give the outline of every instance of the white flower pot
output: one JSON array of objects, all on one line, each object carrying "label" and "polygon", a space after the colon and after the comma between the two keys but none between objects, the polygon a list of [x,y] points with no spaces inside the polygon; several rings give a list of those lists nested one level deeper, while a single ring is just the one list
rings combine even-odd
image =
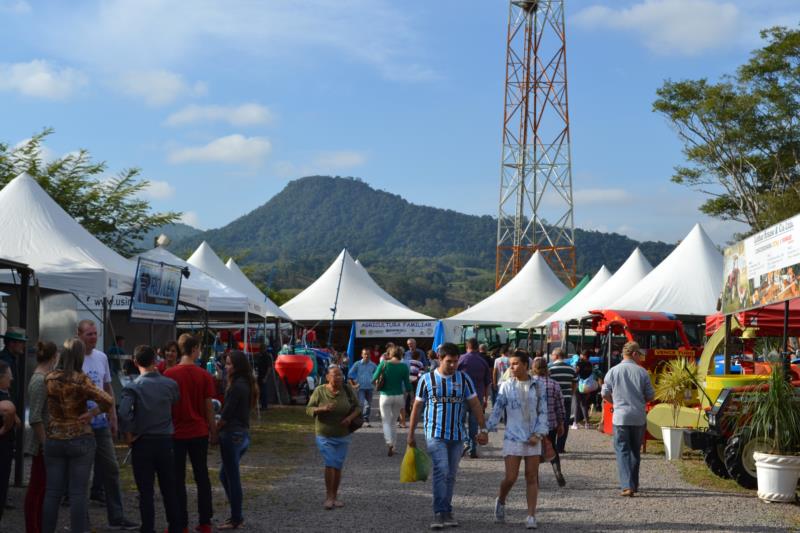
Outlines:
[{"label": "white flower pot", "polygon": [[679,460],[682,454],[684,428],[668,427],[661,427],[666,459],[670,461]]},{"label": "white flower pot", "polygon": [[754,452],[753,456],[756,466],[758,486],[758,497],[764,501],[773,502],[795,502],[797,484],[800,477],[800,456],[785,456]]}]

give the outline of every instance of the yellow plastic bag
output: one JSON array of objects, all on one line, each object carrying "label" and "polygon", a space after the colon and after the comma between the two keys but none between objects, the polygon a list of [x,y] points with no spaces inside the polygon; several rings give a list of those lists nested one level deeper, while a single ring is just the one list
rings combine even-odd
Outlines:
[{"label": "yellow plastic bag", "polygon": [[427,454],[418,448],[407,446],[401,465],[400,478],[401,483],[408,483],[418,481],[426,481],[430,473],[431,467],[431,459]]},{"label": "yellow plastic bag", "polygon": [[414,452],[415,447],[407,446],[401,465],[400,474],[400,482],[405,483],[416,482],[416,464]]}]

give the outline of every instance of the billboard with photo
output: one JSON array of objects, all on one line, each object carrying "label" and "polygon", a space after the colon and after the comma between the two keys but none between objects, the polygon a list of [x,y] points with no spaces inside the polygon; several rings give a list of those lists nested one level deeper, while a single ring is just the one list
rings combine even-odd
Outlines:
[{"label": "billboard with photo", "polygon": [[800,214],[751,236],[725,249],[724,253],[723,284],[721,299],[721,311],[725,314],[761,307],[800,297]]},{"label": "billboard with photo", "polygon": [[130,307],[130,320],[140,320],[166,322],[174,322],[182,279],[182,267],[163,263],[140,257],[138,261],[134,286]]}]

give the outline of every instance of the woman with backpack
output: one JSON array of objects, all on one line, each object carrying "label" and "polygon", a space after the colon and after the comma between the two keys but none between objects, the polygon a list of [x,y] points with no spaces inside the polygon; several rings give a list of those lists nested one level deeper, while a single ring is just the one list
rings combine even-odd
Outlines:
[{"label": "woman with backpack", "polygon": [[576,372],[578,376],[578,385],[576,391],[577,407],[575,413],[575,420],[571,429],[578,429],[579,425],[582,421],[584,429],[589,427],[589,407],[592,398],[599,388],[598,381],[592,364],[589,359],[589,349],[583,349],[576,364]]},{"label": "woman with backpack", "polygon": [[517,479],[521,463],[525,461],[525,474],[528,515],[526,521],[526,528],[533,529],[537,527],[535,515],[538,496],[538,470],[543,441],[549,432],[548,417],[548,408],[545,388],[539,385],[529,374],[529,356],[524,350],[517,350],[508,358],[512,376],[500,385],[495,403],[486,427],[491,431],[496,430],[504,411],[507,417],[503,445],[503,453],[505,464],[505,477],[501,483],[495,505],[494,518],[496,523],[504,523],[506,498]]}]

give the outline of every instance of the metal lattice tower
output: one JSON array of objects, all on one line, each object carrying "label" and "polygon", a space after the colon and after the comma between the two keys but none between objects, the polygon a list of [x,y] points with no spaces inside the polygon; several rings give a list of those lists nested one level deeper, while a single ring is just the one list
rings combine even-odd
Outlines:
[{"label": "metal lattice tower", "polygon": [[496,288],[501,287],[519,271],[535,251],[539,251],[559,278],[570,286],[575,286],[576,274],[567,82],[564,0],[511,0],[509,10],[501,176],[496,265]]}]

